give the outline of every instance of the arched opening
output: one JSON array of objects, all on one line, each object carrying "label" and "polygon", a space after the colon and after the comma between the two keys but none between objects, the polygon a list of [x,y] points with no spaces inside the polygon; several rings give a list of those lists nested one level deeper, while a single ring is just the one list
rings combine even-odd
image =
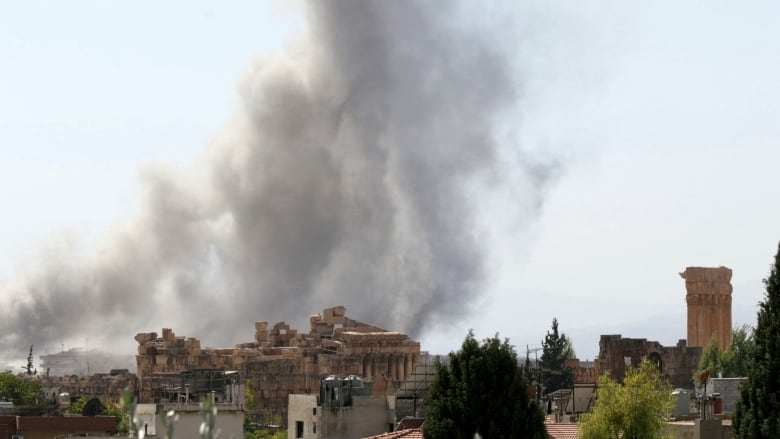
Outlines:
[{"label": "arched opening", "polygon": [[659,372],[663,372],[663,364],[662,359],[659,353],[657,352],[653,352],[648,356],[648,360],[654,365],[655,365]]}]

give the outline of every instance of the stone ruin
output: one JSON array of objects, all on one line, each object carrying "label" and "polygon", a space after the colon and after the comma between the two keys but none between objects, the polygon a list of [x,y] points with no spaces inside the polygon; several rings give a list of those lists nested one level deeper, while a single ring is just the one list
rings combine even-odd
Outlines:
[{"label": "stone ruin", "polygon": [[721,350],[727,349],[731,341],[732,323],[732,315],[731,311],[733,289],[731,284],[732,270],[725,267],[712,268],[698,267],[688,267],[679,275],[685,280],[687,309],[687,340],[689,346],[695,346],[706,347],[712,338],[716,339]]},{"label": "stone ruin", "polygon": [[601,374],[608,371],[621,382],[627,368],[637,366],[644,357],[659,365],[662,375],[675,387],[692,388],[691,379],[698,366],[703,350],[713,337],[717,340],[721,350],[727,349],[731,341],[732,321],[731,307],[732,301],[731,269],[724,267],[686,267],[685,271],[679,274],[685,281],[687,309],[687,340],[679,340],[676,346],[665,347],[656,341],[633,338],[624,338],[620,335],[602,335],[600,341],[599,357],[595,360],[592,368],[581,367],[577,362],[571,365],[576,374],[575,381],[583,383],[595,383]]},{"label": "stone ruin", "polygon": [[46,403],[58,403],[57,399],[60,394],[68,393],[70,397],[78,397],[97,398],[106,403],[120,404],[124,389],[134,390],[137,385],[137,376],[126,369],[114,369],[107,373],[95,373],[88,376],[83,375],[43,376],[36,377],[40,380]]},{"label": "stone ruin", "polygon": [[256,322],[254,341],[236,344],[234,348],[202,348],[198,338],[176,336],[170,328],[163,328],[161,337],[155,332],[137,334],[134,339],[138,342],[137,369],[140,403],[156,403],[164,388],[174,386],[181,381],[180,374],[189,371],[238,371],[243,378],[253,384],[258,409],[269,416],[286,420],[287,396],[291,393],[319,393],[320,378],[330,375],[358,375],[373,384],[374,393],[379,392],[390,394],[411,374],[420,357],[420,344],[402,333],[390,331],[346,317],[346,307],[336,306],[310,317],[310,330],[306,333],[300,333],[282,321],[271,326],[266,322]]},{"label": "stone ruin", "polygon": [[638,367],[643,359],[647,359],[658,366],[662,376],[675,388],[690,388],[692,377],[698,366],[699,360],[702,354],[702,348],[688,346],[685,340],[679,340],[676,346],[663,346],[659,342],[635,338],[624,338],[620,335],[601,335],[599,344],[600,348],[597,364],[601,371],[609,371],[614,378],[621,382],[625,376],[626,370],[631,367]]},{"label": "stone ruin", "polygon": [[648,359],[659,367],[662,377],[669,381],[672,386],[682,388],[691,388],[690,381],[698,366],[699,360],[702,354],[702,348],[688,346],[685,339],[679,340],[676,346],[664,346],[660,343],[642,338],[624,338],[620,334],[601,335],[599,343],[599,354],[590,367],[586,367],[580,364],[579,360],[570,360],[569,366],[575,373],[575,383],[583,383],[596,384],[600,376],[607,371],[612,377],[620,382],[624,379],[627,369],[638,366],[643,359]]}]

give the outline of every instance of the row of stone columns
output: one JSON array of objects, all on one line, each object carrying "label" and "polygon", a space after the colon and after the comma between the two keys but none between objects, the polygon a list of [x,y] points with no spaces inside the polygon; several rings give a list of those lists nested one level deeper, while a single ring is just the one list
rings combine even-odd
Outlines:
[{"label": "row of stone columns", "polygon": [[363,378],[370,379],[377,375],[380,371],[384,370],[388,379],[399,382],[405,380],[412,372],[414,367],[415,359],[413,354],[392,354],[388,355],[376,354],[367,354],[363,360]]}]

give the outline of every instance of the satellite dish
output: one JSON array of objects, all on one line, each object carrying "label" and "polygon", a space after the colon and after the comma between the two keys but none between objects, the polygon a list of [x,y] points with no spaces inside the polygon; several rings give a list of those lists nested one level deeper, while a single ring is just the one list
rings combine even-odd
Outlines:
[{"label": "satellite dish", "polygon": [[100,412],[102,408],[102,404],[98,398],[92,398],[85,404],[82,411],[82,415],[92,417],[97,416]]}]

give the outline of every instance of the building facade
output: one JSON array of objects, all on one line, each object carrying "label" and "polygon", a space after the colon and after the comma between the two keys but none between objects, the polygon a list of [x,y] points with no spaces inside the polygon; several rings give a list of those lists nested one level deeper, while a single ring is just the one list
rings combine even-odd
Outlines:
[{"label": "building facade", "polygon": [[377,394],[369,383],[364,382],[360,377],[352,376],[341,378],[330,376],[320,380],[320,390],[317,395],[303,394],[289,394],[288,423],[288,439],[358,439],[395,430],[396,420],[396,396]]}]

